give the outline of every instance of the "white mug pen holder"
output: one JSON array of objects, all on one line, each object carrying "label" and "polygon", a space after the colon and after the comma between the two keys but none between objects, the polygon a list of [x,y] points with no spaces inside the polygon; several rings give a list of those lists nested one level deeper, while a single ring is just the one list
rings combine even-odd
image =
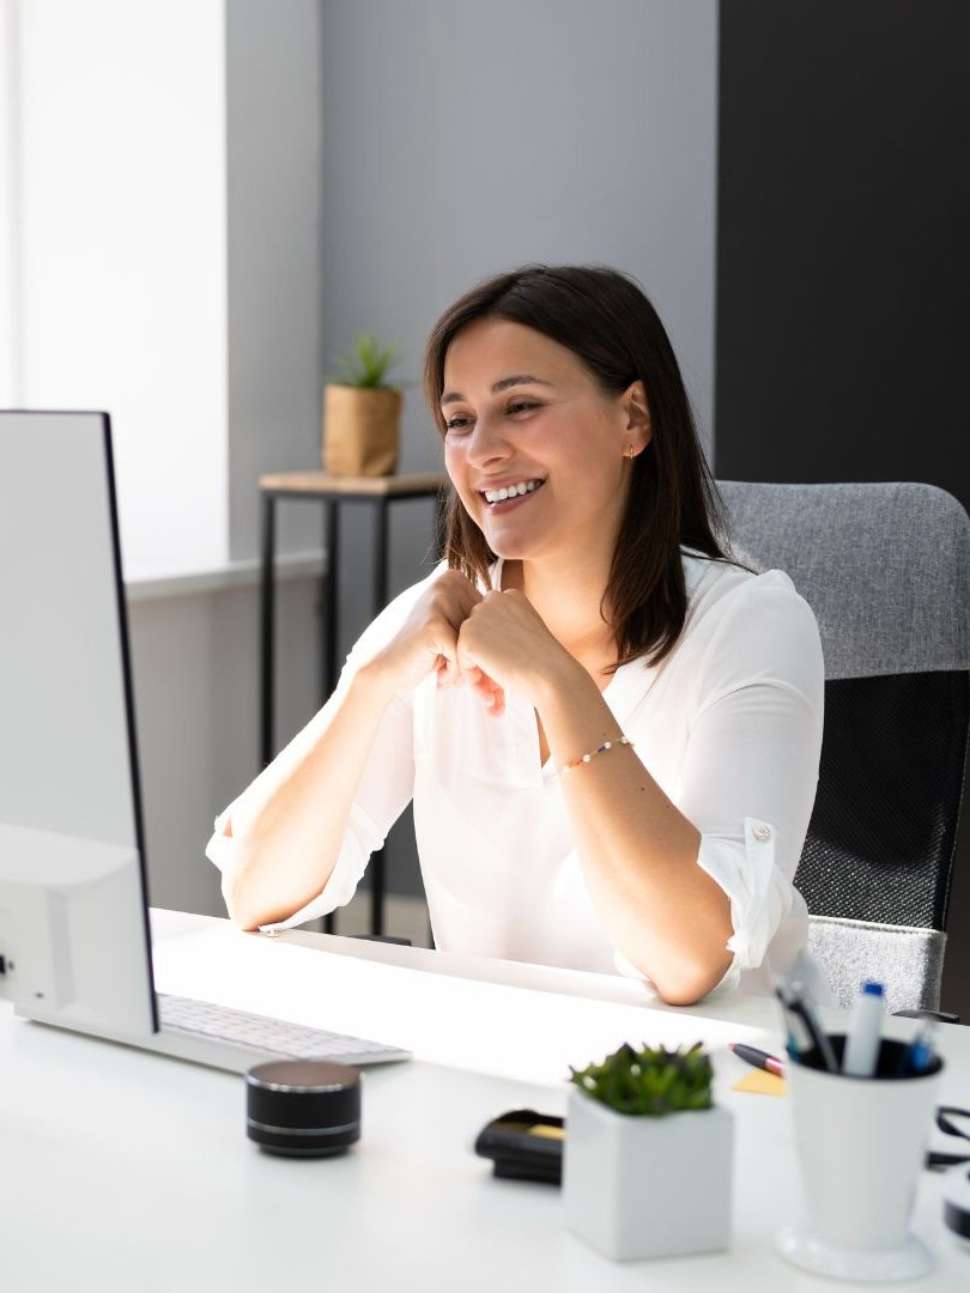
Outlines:
[{"label": "white mug pen holder", "polygon": [[[908,1228],[938,1098],[942,1061],[937,1055],[924,1073],[898,1074],[907,1043],[883,1038],[875,1076],[857,1077],[823,1068],[817,1050],[787,1064],[796,1142],[806,1215],[801,1225],[785,1227],[777,1237],[778,1250],[792,1263],[819,1275],[858,1281],[911,1279],[930,1271],[933,1261],[924,1243]],[[833,1049],[841,1066],[846,1037],[830,1034]]]}]

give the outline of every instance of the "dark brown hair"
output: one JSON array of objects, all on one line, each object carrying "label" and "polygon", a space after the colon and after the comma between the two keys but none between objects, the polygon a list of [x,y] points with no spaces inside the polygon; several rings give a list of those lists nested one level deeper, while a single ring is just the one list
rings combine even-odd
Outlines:
[{"label": "dark brown hair", "polygon": [[[688,603],[679,546],[687,546],[713,559],[741,565],[724,551],[715,534],[726,535],[725,511],[700,443],[679,367],[663,324],[646,295],[631,277],[607,267],[526,265],[481,281],[445,311],[430,333],[424,364],[424,391],[440,434],[447,430],[440,405],[447,349],[458,333],[472,321],[488,317],[511,320],[544,334],[576,354],[606,397],[621,395],[638,378],[645,383],[653,434],[645,450],[632,460],[628,495],[604,599],[614,610],[612,625],[618,656],[616,668],[653,650],[649,664],[657,664],[674,648],[683,628]],[[488,584],[488,566],[497,558],[452,486],[445,510],[444,552],[450,568]]]}]

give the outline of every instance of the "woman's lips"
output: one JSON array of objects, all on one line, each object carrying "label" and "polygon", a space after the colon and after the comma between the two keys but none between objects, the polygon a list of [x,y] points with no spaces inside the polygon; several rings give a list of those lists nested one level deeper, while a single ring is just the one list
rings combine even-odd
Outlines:
[{"label": "woman's lips", "polygon": [[523,504],[535,496],[544,486],[545,481],[535,489],[507,500],[496,503],[490,504],[483,498],[484,507],[488,513],[502,513],[510,511]]}]

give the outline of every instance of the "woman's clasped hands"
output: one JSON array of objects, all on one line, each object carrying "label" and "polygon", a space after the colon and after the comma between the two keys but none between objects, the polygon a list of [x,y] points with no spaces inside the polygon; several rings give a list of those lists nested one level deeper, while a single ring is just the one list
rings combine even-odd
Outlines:
[{"label": "woman's clasped hands", "polygon": [[504,712],[506,690],[511,688],[536,704],[538,684],[568,655],[522,592],[516,590],[490,591],[484,595],[459,571],[447,570],[434,580],[420,597],[398,634],[375,658],[375,664],[387,673],[396,692],[406,691],[418,684],[432,669],[437,673],[437,686],[469,685],[480,695],[487,711],[495,716]]}]

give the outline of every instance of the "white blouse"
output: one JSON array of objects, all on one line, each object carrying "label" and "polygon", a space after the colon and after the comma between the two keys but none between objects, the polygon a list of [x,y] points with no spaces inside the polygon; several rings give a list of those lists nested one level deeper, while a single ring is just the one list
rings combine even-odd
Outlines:
[{"label": "white blouse", "polygon": [[[816,617],[784,571],[755,574],[682,548],[688,599],[687,621],[674,649],[655,669],[640,659],[619,667],[601,694],[648,771],[702,836],[697,861],[730,898],[733,962],[717,989],[767,990],[773,973],[784,973],[807,939],[807,910],[792,881],[806,835],[817,786],[823,722],[824,672]],[[381,721],[360,781],[336,865],[321,893],[287,919],[259,927],[268,932],[289,928],[349,903],[370,859],[410,800],[434,942],[438,949],[634,977],[653,987],[613,945],[590,900],[553,759],[541,765],[534,708],[509,689],[502,716],[487,714],[479,696],[465,685],[438,689],[433,670],[414,689],[393,698]],[[318,713],[218,817],[205,854],[225,875],[231,870],[233,850],[262,803],[326,729],[355,672],[394,637],[422,592],[448,565],[443,560],[432,573],[397,596],[371,623],[350,651],[334,692]],[[502,557],[490,569],[491,587],[501,588]]]}]

